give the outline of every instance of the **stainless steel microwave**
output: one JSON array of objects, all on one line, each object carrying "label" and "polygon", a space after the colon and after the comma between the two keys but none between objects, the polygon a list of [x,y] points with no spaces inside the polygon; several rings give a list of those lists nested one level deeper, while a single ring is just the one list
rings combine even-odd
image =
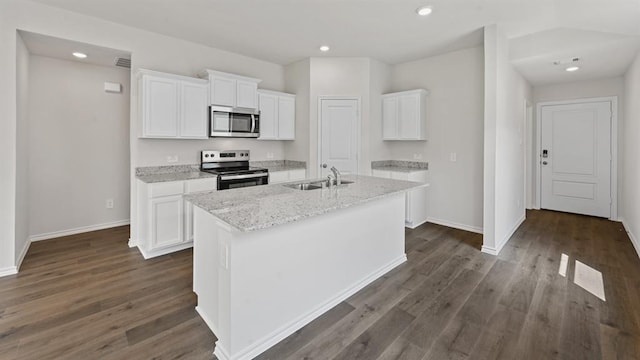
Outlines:
[{"label": "stainless steel microwave", "polygon": [[212,105],[210,108],[210,137],[240,137],[255,138],[259,137],[259,120],[260,110],[244,108],[236,108]]}]

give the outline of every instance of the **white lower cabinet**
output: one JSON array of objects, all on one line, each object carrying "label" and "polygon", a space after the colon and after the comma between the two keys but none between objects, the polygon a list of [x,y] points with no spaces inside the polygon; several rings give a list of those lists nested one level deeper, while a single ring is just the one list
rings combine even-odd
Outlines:
[{"label": "white lower cabinet", "polygon": [[[421,187],[407,192],[405,206],[405,222],[406,226],[413,229],[427,221],[428,187]],[[420,182],[424,183],[428,182],[427,174],[427,170],[422,170],[407,172],[380,170],[373,169],[372,172],[372,176],[377,177],[409,181]]]},{"label": "white lower cabinet", "polygon": [[150,218],[151,230],[151,248],[154,249],[180,244],[184,241],[183,232],[183,202],[182,195],[174,195],[150,199],[151,219]]},{"label": "white lower cabinet", "polygon": [[137,245],[143,256],[146,259],[181,250],[192,246],[193,238],[193,205],[183,199],[183,195],[200,191],[211,191],[216,189],[216,177],[211,178],[169,182],[153,183],[145,183],[138,180],[138,221],[139,219]]},{"label": "white lower cabinet", "polygon": [[269,184],[274,184],[306,179],[306,169],[293,169],[295,170],[277,171],[269,171]]}]

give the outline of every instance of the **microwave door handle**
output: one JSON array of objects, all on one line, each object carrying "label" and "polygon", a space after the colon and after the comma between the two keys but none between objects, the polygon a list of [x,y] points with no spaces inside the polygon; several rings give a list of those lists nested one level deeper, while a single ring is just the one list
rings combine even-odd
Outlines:
[{"label": "microwave door handle", "polygon": [[229,121],[229,132],[232,133],[233,133],[233,114],[229,113],[228,117]]},{"label": "microwave door handle", "polygon": [[255,132],[255,128],[256,122],[255,115],[253,114],[251,114],[252,124],[251,129],[251,133],[254,133]]}]

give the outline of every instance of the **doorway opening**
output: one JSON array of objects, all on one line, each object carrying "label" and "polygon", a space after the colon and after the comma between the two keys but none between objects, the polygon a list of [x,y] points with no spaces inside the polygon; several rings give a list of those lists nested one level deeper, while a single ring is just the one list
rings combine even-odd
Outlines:
[{"label": "doorway opening", "polygon": [[19,184],[23,187],[16,200],[20,209],[16,221],[20,223],[20,232],[16,238],[17,264],[21,263],[31,242],[124,225],[128,225],[130,220],[130,114],[131,54],[127,52],[20,30],[16,32],[18,79],[18,108],[17,155]]}]

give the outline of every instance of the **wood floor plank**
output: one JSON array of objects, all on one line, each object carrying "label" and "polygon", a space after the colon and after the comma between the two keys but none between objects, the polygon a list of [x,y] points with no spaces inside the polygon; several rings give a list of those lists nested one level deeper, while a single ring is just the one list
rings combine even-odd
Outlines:
[{"label": "wood floor plank", "polygon": [[601,324],[600,327],[601,349],[601,359],[640,360],[640,336],[606,325]]},{"label": "wood floor plank", "polygon": [[336,360],[365,360],[377,358],[400,334],[415,318],[415,317],[397,308],[393,308],[358,337],[333,359]]},{"label": "wood floor plank", "polygon": [[401,338],[397,338],[392,344],[388,346],[386,350],[381,354],[378,360],[420,360],[424,358],[425,351],[418,347],[412,344],[405,339]]},{"label": "wood floor plank", "polygon": [[513,274],[516,265],[506,261],[498,260],[492,268],[475,289],[455,317],[442,332],[429,352],[428,357],[436,359],[465,359],[470,355],[473,348],[480,337],[486,324],[498,303],[500,297]]},{"label": "wood floor plank", "polygon": [[481,274],[473,271],[465,269],[452,281],[450,285],[445,288],[416,319],[406,330],[401,336],[413,344],[423,349],[428,351],[431,347],[440,333],[454,316],[470,295],[482,278]]},{"label": "wood floor plank", "polygon": [[342,302],[293,334],[289,336],[270,349],[255,358],[257,360],[276,360],[285,358],[297,351],[327,330],[332,325],[352,312],[355,308],[347,302]]}]

